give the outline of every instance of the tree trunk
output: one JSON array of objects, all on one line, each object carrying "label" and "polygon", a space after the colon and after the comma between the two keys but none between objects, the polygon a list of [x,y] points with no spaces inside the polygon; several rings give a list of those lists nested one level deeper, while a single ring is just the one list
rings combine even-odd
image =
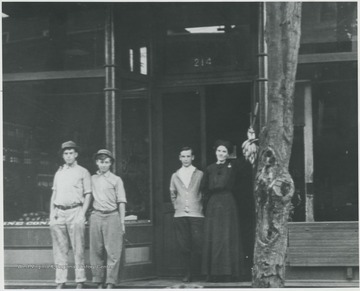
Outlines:
[{"label": "tree trunk", "polygon": [[285,265],[287,245],[287,225],[292,198],[294,191],[294,184],[288,170],[293,138],[293,110],[294,91],[298,52],[300,39],[301,3],[291,2],[266,2],[266,39],[268,46],[268,74],[269,78],[268,87],[268,120],[259,137],[259,153],[257,163],[254,190],[256,205],[256,233],[254,255],[253,280],[252,285],[256,288],[276,288],[284,286],[285,276]]}]

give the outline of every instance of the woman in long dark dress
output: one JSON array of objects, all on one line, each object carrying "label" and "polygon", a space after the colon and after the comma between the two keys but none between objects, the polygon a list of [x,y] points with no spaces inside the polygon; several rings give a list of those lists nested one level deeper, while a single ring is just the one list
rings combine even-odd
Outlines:
[{"label": "woman in long dark dress", "polygon": [[230,142],[218,140],[215,144],[215,153],[217,158],[217,162],[208,166],[204,174],[202,191],[203,190],[206,206],[204,232],[204,244],[202,266],[202,273],[207,276],[207,280],[213,282],[236,281],[240,279],[244,274],[244,258],[241,240],[241,234],[239,222],[238,203],[239,199],[235,199],[234,195],[240,195],[238,187],[238,183],[241,178],[242,163],[236,160],[229,160],[228,157],[231,152],[232,146]]}]

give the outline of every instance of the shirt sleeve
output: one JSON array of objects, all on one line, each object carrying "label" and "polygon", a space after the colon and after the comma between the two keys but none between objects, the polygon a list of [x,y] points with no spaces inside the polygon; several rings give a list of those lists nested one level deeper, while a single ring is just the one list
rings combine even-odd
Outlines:
[{"label": "shirt sleeve", "polygon": [[175,201],[177,196],[177,193],[174,179],[175,175],[174,173],[171,178],[170,185],[170,198],[172,203],[174,204]]},{"label": "shirt sleeve", "polygon": [[95,181],[95,179],[96,175],[92,175],[91,178],[91,195],[94,196],[94,192],[96,191],[95,184],[96,179]]},{"label": "shirt sleeve", "polygon": [[53,182],[52,190],[55,191],[57,190],[57,178],[58,174],[57,173],[59,172],[56,172],[54,177]]},{"label": "shirt sleeve", "polygon": [[83,183],[84,195],[92,192],[91,183],[91,177],[90,173],[86,170],[84,172],[83,179]]},{"label": "shirt sleeve", "polygon": [[171,177],[170,186],[170,191],[176,191],[176,188],[174,180],[174,173]]},{"label": "shirt sleeve", "polygon": [[117,203],[127,203],[126,195],[122,179],[119,177],[117,177],[117,180],[115,186],[116,195]]}]

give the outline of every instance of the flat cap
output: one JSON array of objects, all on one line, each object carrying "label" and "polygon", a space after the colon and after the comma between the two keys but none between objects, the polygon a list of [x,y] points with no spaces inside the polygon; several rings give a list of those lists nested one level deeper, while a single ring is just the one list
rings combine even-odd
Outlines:
[{"label": "flat cap", "polygon": [[98,156],[102,154],[106,155],[112,159],[113,160],[115,160],[113,155],[109,150],[105,149],[101,149],[95,154],[94,155],[94,159],[96,160]]},{"label": "flat cap", "polygon": [[67,141],[67,142],[62,143],[61,147],[61,151],[63,151],[65,149],[70,148],[79,149],[79,148],[75,142],[71,141]]}]

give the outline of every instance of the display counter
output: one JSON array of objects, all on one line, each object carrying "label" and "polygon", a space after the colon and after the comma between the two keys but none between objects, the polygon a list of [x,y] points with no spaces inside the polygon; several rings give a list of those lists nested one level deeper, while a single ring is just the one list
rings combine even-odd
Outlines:
[{"label": "display counter", "polygon": [[[29,221],[27,222],[8,222],[4,223],[4,265],[5,285],[19,285],[28,283],[37,284],[48,283],[54,282],[55,274],[50,230],[47,222]],[[122,267],[119,276],[119,280],[126,280],[150,278],[155,276],[155,270],[153,256],[153,226],[151,222],[147,220],[126,222],[126,233],[124,237],[124,242],[125,246],[122,258]],[[91,270],[89,260],[89,234],[87,225],[86,232],[85,264],[89,266],[86,270],[87,281],[91,281]],[[69,259],[69,280],[74,281],[74,258],[70,250]]]},{"label": "display counter", "polygon": [[286,282],[287,286],[331,287],[359,287],[359,240],[358,231],[359,225],[357,221],[329,221],[327,222],[293,222],[289,223],[289,243],[287,255]]}]

